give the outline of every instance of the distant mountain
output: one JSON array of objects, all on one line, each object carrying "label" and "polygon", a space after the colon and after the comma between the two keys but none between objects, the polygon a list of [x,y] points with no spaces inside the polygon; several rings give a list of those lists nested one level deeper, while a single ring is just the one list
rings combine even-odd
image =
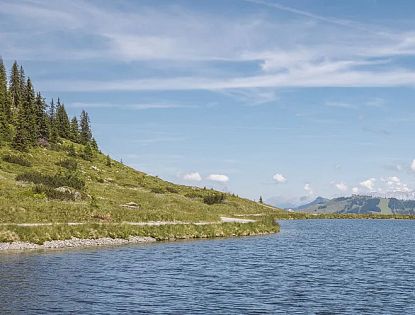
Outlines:
[{"label": "distant mountain", "polygon": [[295,208],[298,211],[310,213],[358,213],[363,214],[367,213],[390,214],[415,214],[415,200],[401,200],[394,198],[384,198],[368,196],[353,195],[348,197],[342,197],[331,199],[327,199],[320,197],[308,204]]},{"label": "distant mountain", "polygon": [[324,198],[319,196],[313,201],[309,203],[296,207],[295,210],[301,210],[311,208],[311,207],[325,204],[330,199]]}]

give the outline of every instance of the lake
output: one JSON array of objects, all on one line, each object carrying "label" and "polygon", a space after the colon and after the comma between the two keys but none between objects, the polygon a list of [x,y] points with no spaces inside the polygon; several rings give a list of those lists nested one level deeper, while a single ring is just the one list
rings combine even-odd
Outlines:
[{"label": "lake", "polygon": [[89,249],[78,249],[62,251],[30,252],[6,255],[0,253],[0,313],[43,314],[49,312],[99,313],[222,314],[342,314],[346,313],[383,314],[415,314],[415,221],[387,220],[301,220],[297,221],[281,221],[281,234],[239,238],[187,241]]}]

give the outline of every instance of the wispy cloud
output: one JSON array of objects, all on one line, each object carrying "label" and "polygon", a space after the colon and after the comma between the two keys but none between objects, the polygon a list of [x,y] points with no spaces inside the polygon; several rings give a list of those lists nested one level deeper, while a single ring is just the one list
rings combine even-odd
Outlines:
[{"label": "wispy cloud", "polygon": [[161,103],[157,104],[149,103],[127,104],[109,103],[104,103],[74,102],[68,104],[68,107],[79,108],[114,108],[130,110],[153,110],[166,109],[189,108],[194,108],[198,106],[191,106],[179,104],[170,104],[166,103],[166,104]]}]

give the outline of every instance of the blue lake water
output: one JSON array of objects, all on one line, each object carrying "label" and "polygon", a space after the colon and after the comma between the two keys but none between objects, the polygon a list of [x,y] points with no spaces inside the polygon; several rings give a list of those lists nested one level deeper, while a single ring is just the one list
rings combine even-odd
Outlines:
[{"label": "blue lake water", "polygon": [[274,314],[415,314],[415,221],[385,220],[305,220],[305,221],[281,221],[281,234],[240,238],[176,242],[92,249],[22,253],[8,255],[0,254],[0,313],[42,314],[51,312],[80,314],[84,313],[197,314]]}]

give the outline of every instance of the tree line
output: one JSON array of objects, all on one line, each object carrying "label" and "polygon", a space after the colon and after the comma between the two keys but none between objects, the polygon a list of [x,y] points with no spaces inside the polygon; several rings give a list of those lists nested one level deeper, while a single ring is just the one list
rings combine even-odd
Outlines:
[{"label": "tree line", "polygon": [[36,92],[30,78],[26,76],[23,67],[18,65],[16,61],[13,64],[8,78],[6,68],[0,56],[0,145],[10,144],[14,148],[20,151],[27,151],[30,147],[56,145],[60,138],[67,139],[77,143],[82,144],[95,149],[98,149],[97,143],[93,137],[90,125],[90,121],[88,113],[83,110],[78,120],[76,116],[69,120],[64,104],[58,97],[56,102],[52,99],[48,105],[45,99],[40,92]]}]

